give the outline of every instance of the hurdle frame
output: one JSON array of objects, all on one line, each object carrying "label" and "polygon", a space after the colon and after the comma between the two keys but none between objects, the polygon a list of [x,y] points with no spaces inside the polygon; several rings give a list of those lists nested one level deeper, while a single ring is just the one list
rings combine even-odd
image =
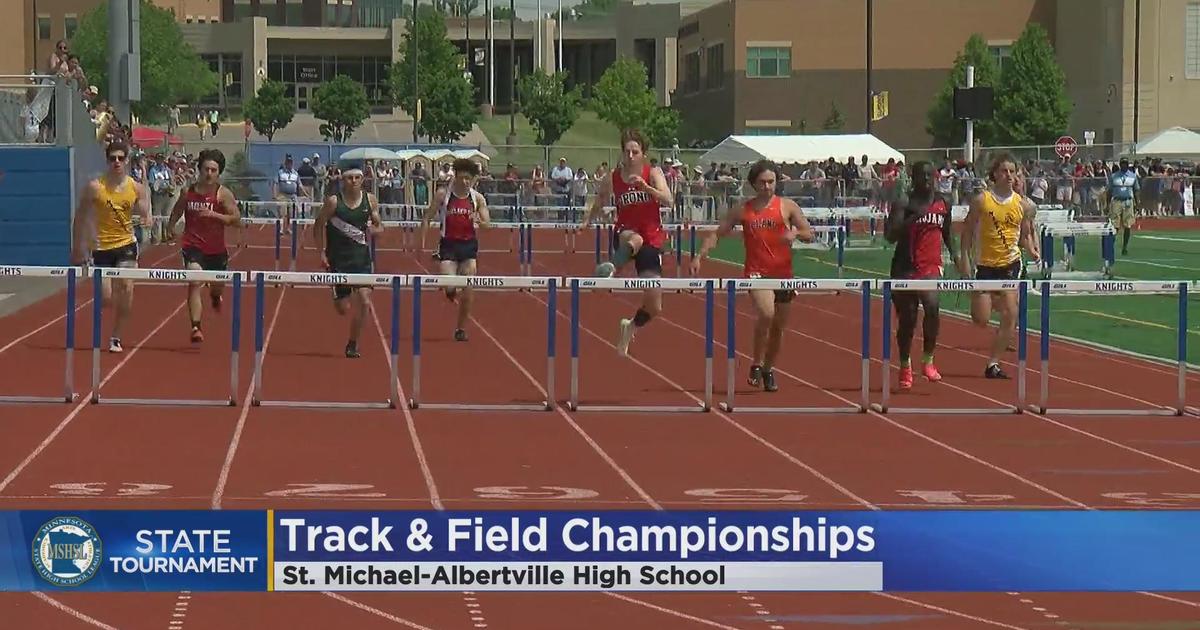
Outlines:
[{"label": "hurdle frame", "polygon": [[[74,384],[74,359],[77,291],[77,278],[83,274],[83,270],[75,267],[5,266],[0,266],[0,277],[18,276],[23,277],[48,278],[66,277],[67,281],[65,304],[65,315],[66,327],[64,345],[65,364],[64,369],[63,394],[59,396],[39,395],[0,395],[0,404],[71,403],[78,398]],[[100,309],[99,303],[94,307]]]},{"label": "hurdle frame", "polygon": [[[1029,280],[948,280],[926,279],[917,280],[889,279],[881,282],[883,311],[881,376],[882,382],[880,403],[872,405],[872,409],[880,413],[894,414],[947,415],[1006,415],[1021,414],[1026,409],[1027,387],[1028,298]],[[931,289],[938,292],[949,291],[991,292],[1016,289],[1018,293],[1017,341],[1018,345],[1018,357],[1016,375],[1016,404],[1000,407],[974,408],[891,407],[891,360],[893,291],[919,291]]]},{"label": "hurdle frame", "polygon": [[[1040,311],[1041,331],[1040,345],[1041,367],[1039,399],[1037,405],[1030,405],[1030,410],[1042,415],[1063,415],[1089,417],[1120,416],[1188,416],[1189,409],[1186,403],[1187,375],[1187,317],[1188,281],[1123,281],[1051,280],[1040,283],[1041,307]],[[1161,404],[1158,408],[1110,409],[1057,408],[1049,406],[1050,346],[1050,304],[1055,290],[1066,291],[1101,292],[1117,295],[1176,295],[1178,303],[1177,350],[1177,400],[1174,408]]]},{"label": "hurdle frame", "polygon": [[[576,412],[687,413],[706,413],[713,409],[714,290],[718,279],[657,278],[585,278],[575,277],[564,280],[571,290],[570,305],[570,338],[571,350],[570,373],[570,396],[567,406],[569,410]],[[703,289],[705,293],[705,375],[704,396],[700,404],[695,406],[673,405],[592,405],[580,403],[580,345],[579,340],[580,318],[580,295],[582,290],[642,291],[648,288],[656,288],[663,291],[680,290],[693,291]],[[655,286],[644,286],[653,282]]]},{"label": "hurdle frame", "polygon": [[[837,414],[864,413],[870,408],[870,372],[871,280],[862,280],[798,279],[725,279],[727,319],[726,326],[726,357],[728,364],[726,372],[726,398],[720,404],[721,410],[727,412],[775,414]],[[862,332],[860,353],[861,369],[860,401],[858,405],[837,407],[759,406],[739,406],[735,404],[736,390],[737,358],[736,341],[737,297],[739,293],[752,290],[792,290],[797,292],[824,291],[861,291]]]},{"label": "hurdle frame", "polygon": [[[95,268],[93,272],[92,371],[91,404],[138,406],[205,407],[232,407],[238,405],[239,362],[242,298],[242,280],[247,273],[243,271],[225,271],[125,268]],[[227,283],[232,286],[230,376],[230,396],[224,399],[124,398],[102,398],[101,393],[101,382],[102,300],[102,283],[103,279],[136,281],[142,280],[175,282],[184,285],[195,283]]]},{"label": "hurdle frame", "polygon": [[[399,382],[398,365],[400,292],[407,282],[407,276],[395,274],[346,274],[323,272],[269,272],[255,271],[254,275],[255,293],[255,349],[254,372],[251,403],[255,407],[355,410],[395,409],[399,403],[398,386]],[[391,290],[391,339],[389,345],[389,398],[382,402],[286,400],[282,399],[263,399],[263,386],[265,295],[265,282],[292,286],[299,285],[334,286],[342,283],[356,288],[367,286],[375,288],[386,287]]]},{"label": "hurdle frame", "polygon": [[[426,275],[413,275],[408,278],[413,293],[412,300],[412,378],[408,403],[410,409],[421,409],[463,411],[552,411],[555,407],[555,375],[557,296],[559,277]],[[479,291],[530,291],[544,288],[547,292],[547,373],[544,385],[547,396],[541,404],[521,403],[466,403],[424,402],[420,400],[421,391],[422,291],[425,287],[435,290],[452,288]]]}]

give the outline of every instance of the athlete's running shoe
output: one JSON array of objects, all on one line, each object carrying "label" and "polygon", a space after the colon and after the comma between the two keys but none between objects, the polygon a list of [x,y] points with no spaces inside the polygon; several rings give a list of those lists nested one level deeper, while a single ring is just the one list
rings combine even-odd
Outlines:
[{"label": "athlete's running shoe", "polygon": [[351,341],[346,345],[345,352],[345,356],[348,358],[360,358],[361,356],[357,348],[356,342]]},{"label": "athlete's running shoe", "polygon": [[112,353],[123,353],[123,348],[121,340],[118,338],[114,337],[110,339],[109,352]]},{"label": "athlete's running shoe", "polygon": [[201,343],[204,339],[204,335],[199,327],[193,327],[191,333],[191,343]]},{"label": "athlete's running shoe", "polygon": [[634,336],[636,330],[632,319],[621,319],[619,326],[619,333],[617,345],[617,349],[620,356],[628,356],[628,352],[629,346]]},{"label": "athlete's running shoe", "polygon": [[454,340],[458,342],[464,342],[468,340],[468,337],[466,331],[462,329],[456,329],[454,333]]},{"label": "athlete's running shoe", "polygon": [[763,369],[763,390],[769,392],[776,392],[778,389],[773,369]]},{"label": "athlete's running shoe", "polygon": [[901,367],[899,371],[899,380],[898,378],[899,389],[904,390],[908,390],[912,388],[914,380],[913,371],[910,365],[906,367]]},{"label": "athlete's running shoe", "polygon": [[760,387],[762,384],[763,370],[761,366],[757,365],[752,365],[749,370],[749,373],[747,381],[750,386],[755,387]]},{"label": "athlete's running shoe", "polygon": [[457,289],[453,288],[449,288],[445,290],[446,297],[450,302],[455,303],[457,300]]},{"label": "athlete's running shoe", "polygon": [[1008,379],[1009,377],[1000,367],[999,365],[994,363],[988,365],[984,373],[985,378],[992,379]]},{"label": "athlete's running shoe", "polygon": [[210,302],[212,307],[215,311],[220,312],[222,307],[223,301],[223,296],[220,294],[210,294]]},{"label": "athlete's running shoe", "polygon": [[926,379],[931,382],[938,382],[943,379],[938,369],[933,363],[925,363],[923,366],[923,374]]},{"label": "athlete's running shoe", "polygon": [[616,271],[616,268],[614,264],[606,261],[600,264],[596,267],[595,274],[597,277],[608,278],[613,277]]}]

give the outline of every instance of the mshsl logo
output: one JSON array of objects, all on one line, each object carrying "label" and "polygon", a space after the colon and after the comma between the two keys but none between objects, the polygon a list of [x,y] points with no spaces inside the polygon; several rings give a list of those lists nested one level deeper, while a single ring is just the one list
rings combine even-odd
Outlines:
[{"label": "mshsl logo", "polygon": [[101,539],[90,524],[75,516],[55,517],[43,525],[34,537],[32,545],[32,562],[37,573],[46,581],[54,586],[69,587],[81,585],[93,577],[100,567],[103,555]]}]

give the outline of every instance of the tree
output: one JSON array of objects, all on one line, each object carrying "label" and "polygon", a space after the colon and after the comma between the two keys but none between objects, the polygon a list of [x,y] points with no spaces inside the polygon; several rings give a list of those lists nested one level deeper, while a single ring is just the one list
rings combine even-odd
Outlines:
[{"label": "tree", "polygon": [[286,98],[284,84],[278,81],[266,80],[255,95],[245,104],[243,110],[245,119],[249,121],[258,133],[267,137],[268,141],[273,141],[273,136],[288,125],[293,119],[295,112],[295,103],[293,99]]},{"label": "tree", "polygon": [[601,119],[614,125],[620,129],[645,127],[651,120],[657,109],[657,100],[648,86],[648,77],[646,69],[638,60],[627,58],[620,58],[608,68],[594,87],[592,103],[592,108]]},{"label": "tree", "polygon": [[829,114],[822,125],[823,130],[828,131],[843,131],[845,123],[845,118],[836,100],[831,102],[831,109]]},{"label": "tree", "polygon": [[652,146],[662,148],[672,147],[677,141],[682,120],[678,111],[669,107],[658,107],[650,117],[649,121],[644,130]]},{"label": "tree", "polygon": [[1030,23],[1014,44],[1001,72],[996,98],[996,123],[999,139],[1003,144],[1022,145],[1050,145],[1067,130],[1072,112],[1072,104],[1066,92],[1065,74],[1057,62],[1045,28],[1037,23]]},{"label": "tree", "polygon": [[615,13],[619,0],[585,0],[574,7],[577,16],[584,18],[589,17],[600,17],[610,15]]},{"label": "tree", "polygon": [[[158,7],[148,0],[140,0],[141,100],[131,103],[133,113],[142,118],[154,118],[163,114],[167,107],[183,103],[194,103],[217,92],[220,83],[219,78],[184,39],[172,12]],[[107,2],[102,2],[83,16],[72,39],[72,49],[77,54],[90,82],[104,91],[108,90],[108,31]]]},{"label": "tree", "polygon": [[320,127],[320,133],[328,140],[339,142],[346,142],[353,133],[369,116],[369,104],[365,90],[361,84],[345,75],[338,75],[333,80],[326,83],[317,90],[313,97],[312,110],[314,117],[325,122]]},{"label": "tree", "polygon": [[[926,131],[932,136],[936,146],[957,146],[965,143],[965,122],[954,118],[953,113],[953,88],[966,86],[966,69],[969,64],[975,67],[975,87],[996,86],[999,80],[999,70],[995,59],[989,50],[983,36],[974,33],[967,41],[965,47],[956,57],[954,64],[944,85],[937,95],[927,114]],[[996,138],[996,128],[995,121],[982,120],[974,122],[974,133],[976,138],[986,145],[992,143]]]},{"label": "tree", "polygon": [[[470,82],[464,75],[466,59],[449,40],[444,19],[434,13],[421,13],[400,45],[401,58],[391,66],[389,82],[393,103],[406,111],[416,114],[416,100],[420,97],[422,118],[418,124],[418,133],[447,142],[454,142],[472,129],[478,113],[474,105],[474,91]],[[414,93],[413,78],[414,58],[419,62],[419,93]]]},{"label": "tree", "polygon": [[493,16],[495,20],[502,20],[506,21],[510,20],[513,14],[510,8],[506,6],[495,6],[495,3],[493,6]]},{"label": "tree", "polygon": [[522,76],[519,81],[519,91],[522,112],[536,131],[536,142],[541,145],[551,145],[557,142],[566,131],[572,127],[578,118],[581,95],[578,87],[568,91],[565,87],[565,74],[560,73],[550,74],[539,68],[532,73]]}]

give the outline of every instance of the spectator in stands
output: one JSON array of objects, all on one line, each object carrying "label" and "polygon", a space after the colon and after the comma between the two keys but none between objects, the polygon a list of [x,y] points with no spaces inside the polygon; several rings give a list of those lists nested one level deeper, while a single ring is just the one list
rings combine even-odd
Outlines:
[{"label": "spectator in stands", "polygon": [[20,112],[21,124],[24,140],[31,143],[40,141],[39,135],[40,122],[34,110],[34,103],[39,91],[37,88],[30,88],[26,90],[26,102]]},{"label": "spectator in stands", "polygon": [[856,187],[858,196],[865,198],[869,201],[876,200],[877,184],[878,177],[874,168],[869,162],[867,155],[862,155],[858,170],[856,181]]},{"label": "spectator in stands", "polygon": [[85,91],[88,86],[87,78],[82,67],[78,56],[74,54],[68,55],[67,77],[72,87],[81,92]]},{"label": "spectator in stands", "polygon": [[607,161],[602,161],[595,171],[593,179],[597,182],[599,182],[609,177],[610,171]]},{"label": "spectator in stands", "polygon": [[587,171],[583,168],[578,168],[574,174],[574,178],[571,183],[571,205],[575,207],[583,207],[586,203],[588,192],[588,185],[589,181]]},{"label": "spectator in stands", "polygon": [[167,133],[173,135],[180,128],[180,111],[178,105],[173,105],[169,109],[168,116]]},{"label": "spectator in stands", "polygon": [[[296,171],[300,178],[300,182],[303,190],[310,192],[315,190],[316,180],[316,173],[311,164],[311,159],[308,157],[304,157],[300,166]],[[302,196],[308,197],[307,194]]]},{"label": "spectator in stands", "polygon": [[199,133],[199,138],[202,142],[205,140],[208,123],[204,110],[197,111],[195,123]]},{"label": "spectator in stands", "polygon": [[945,160],[936,174],[935,190],[939,196],[952,205],[957,204],[957,195],[954,194],[954,187],[955,173],[949,160]]},{"label": "spectator in stands", "polygon": [[1113,226],[1122,231],[1122,255],[1128,255],[1128,246],[1132,229],[1135,223],[1135,200],[1138,196],[1140,184],[1136,171],[1131,167],[1127,158],[1122,158],[1117,169],[1108,177],[1107,182],[1109,196],[1108,217]]},{"label": "spectator in stands", "polygon": [[217,108],[212,108],[208,114],[208,120],[212,138],[215,139],[218,134],[220,126],[219,117],[219,112]]},{"label": "spectator in stands", "polygon": [[325,198],[324,192],[327,175],[327,169],[323,162],[320,162],[320,153],[314,153],[311,157],[311,165],[314,172],[314,181],[313,190],[314,200],[320,201]]},{"label": "spectator in stands", "polygon": [[410,170],[409,177],[412,183],[414,198],[414,204],[422,206],[429,204],[428,189],[428,175],[425,168],[423,160],[416,160],[414,167]]},{"label": "spectator in stands", "polygon": [[566,157],[560,157],[557,166],[551,170],[550,177],[554,194],[566,198],[570,195],[571,185],[574,178],[574,172],[568,164]]},{"label": "spectator in stands", "polygon": [[1034,166],[1032,171],[1031,178],[1028,184],[1030,198],[1038,205],[1046,204],[1049,187],[1049,183],[1045,175],[1044,169],[1039,166]]},{"label": "spectator in stands", "polygon": [[173,170],[166,160],[163,154],[159,153],[154,155],[154,161],[149,170],[149,186],[151,194],[152,212],[155,216],[167,216],[172,206],[173,191],[171,187],[171,181]]},{"label": "spectator in stands", "polygon": [[544,170],[540,164],[534,166],[530,178],[530,190],[534,199],[533,204],[540,205],[536,200],[538,196],[546,194],[547,190]]},{"label": "spectator in stands", "polygon": [[292,206],[298,201],[299,197],[303,195],[303,191],[299,173],[295,168],[292,155],[287,154],[283,163],[278,170],[273,184],[275,200],[282,202],[279,216],[283,219],[282,234],[290,234],[290,222]]}]

